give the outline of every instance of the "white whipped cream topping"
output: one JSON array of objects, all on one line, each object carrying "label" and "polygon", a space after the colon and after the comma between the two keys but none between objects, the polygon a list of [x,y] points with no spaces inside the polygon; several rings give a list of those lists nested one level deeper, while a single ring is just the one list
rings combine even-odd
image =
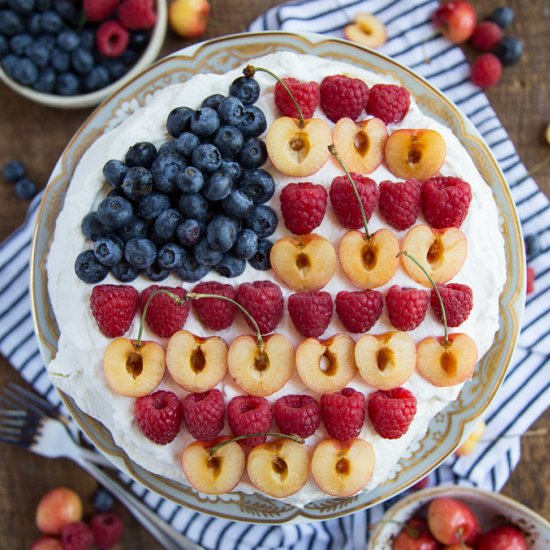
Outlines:
[{"label": "white whipped cream topping", "polygon": [[[168,138],[164,123],[170,111],[179,105],[197,108],[205,97],[217,93],[227,95],[230,83],[243,73],[238,69],[222,75],[197,75],[187,82],[167,87],[113,130],[108,131],[89,148],[78,165],[67,193],[63,209],[58,219],[47,265],[49,295],[60,331],[57,356],[49,365],[50,377],[59,388],[74,398],[80,408],[103,423],[132,460],[152,472],[183,483],[187,482],[180,466],[181,451],[193,440],[184,428],[175,442],[165,446],[156,445],[142,435],[133,419],[134,400],[117,394],[107,385],[102,366],[103,351],[111,340],[100,333],[88,307],[92,287],[78,279],[74,271],[75,257],[90,246],[80,230],[82,218],[109,192],[101,174],[102,165],[109,159],[123,159],[128,148],[138,141],[150,141],[158,146]],[[465,264],[453,281],[468,284],[473,290],[474,306],[469,318],[456,332],[466,332],[476,341],[480,359],[491,345],[499,325],[498,300],[505,278],[504,241],[499,231],[498,213],[491,191],[478,172],[469,156],[452,131],[424,114],[412,99],[410,110],[401,123],[387,127],[390,132],[398,128],[429,128],[438,131],[446,141],[447,153],[441,175],[460,177],[470,183],[473,196],[468,215],[461,228],[468,238],[468,252]],[[376,434],[367,417],[360,435],[374,446],[376,458],[374,474],[364,490],[371,490],[390,476],[396,464],[413,440],[423,437],[433,416],[457,397],[462,386],[437,388],[415,372],[403,386],[417,397],[417,413],[407,433],[397,440],[386,440]],[[309,56],[280,52],[252,61],[256,65],[268,68],[280,75],[321,82],[324,77],[340,73],[363,80],[369,85],[393,82],[388,78],[347,64]],[[265,167],[273,176],[278,186],[275,195],[269,203],[279,214],[279,223],[273,241],[288,234],[280,212],[279,193],[288,182],[311,181],[329,188],[333,178],[343,174],[335,160],[331,158],[319,172],[307,178],[291,178],[280,173],[268,162]],[[278,115],[273,96],[274,80],[264,72],[256,74],[262,93],[257,105],[266,115],[268,127]],[[205,279],[238,285],[243,282],[270,280],[281,286],[285,299],[292,291],[279,282],[272,271],[260,272],[249,266],[241,276],[229,281],[212,271]],[[337,220],[329,204],[323,223],[314,231],[329,239],[335,247],[346,231]],[[426,336],[443,336],[443,329],[430,308],[423,323],[409,335],[418,343]],[[284,500],[300,507],[325,496],[311,478],[303,490]],[[319,397],[305,387],[295,372],[284,388],[267,398],[271,402],[286,394],[303,393]],[[339,290],[356,290],[339,267],[325,289],[334,298]],[[285,307],[284,315],[276,331],[287,335],[295,346],[303,339],[294,328]],[[251,331],[239,315],[232,326],[219,334],[229,343],[237,336]],[[399,267],[390,283],[378,289],[384,293],[392,284],[421,288]],[[228,403],[232,397],[243,393],[228,374],[219,385]],[[200,336],[210,335],[191,310],[184,328]],[[377,334],[393,330],[385,310],[371,332]],[[174,383],[167,372],[159,388],[170,390],[182,397],[187,393]],[[382,165],[370,176],[377,182],[397,179]],[[357,375],[349,386],[368,394],[375,390]],[[345,330],[335,312],[325,338]],[[306,441],[311,450],[327,434],[323,426]],[[376,211],[368,224],[371,232],[387,225]],[[256,490],[245,475],[236,490],[247,492]],[[141,277],[131,284],[139,291],[154,283]],[[178,278],[171,276],[160,284],[170,286],[183,284]],[[127,336],[135,338],[138,328],[137,314]],[[143,338],[166,342],[146,331]],[[110,275],[103,283],[121,284]],[[314,116],[326,118],[319,108]],[[406,232],[397,232],[401,240]],[[227,423],[223,433],[230,433]],[[194,285],[183,283],[188,290]],[[421,216],[417,223],[426,223]]]}]

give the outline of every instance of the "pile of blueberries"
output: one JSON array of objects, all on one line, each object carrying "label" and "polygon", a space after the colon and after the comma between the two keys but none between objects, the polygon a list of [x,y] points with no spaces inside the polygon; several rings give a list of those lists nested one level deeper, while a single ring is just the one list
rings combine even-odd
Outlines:
[{"label": "pile of blueberries", "polygon": [[116,58],[104,58],[97,50],[95,41],[96,25],[89,22],[82,26],[84,19],[81,2],[66,0],[0,0],[0,53],[1,65],[6,74],[21,85],[32,88],[38,92],[66,96],[82,94],[101,89],[124,76],[134,64],[149,41],[150,35],[149,31],[135,31],[131,33],[128,49]]},{"label": "pile of blueberries", "polygon": [[272,244],[267,238],[275,232],[278,221],[275,211],[265,204],[274,194],[275,184],[271,174],[260,168],[267,159],[266,145],[259,137],[266,129],[265,114],[254,104],[261,93],[255,78],[239,77],[231,84],[228,97],[218,94],[207,97],[197,111],[184,106],[171,110],[167,120],[167,130],[172,137],[158,148],[150,142],[140,142],[129,148],[124,160],[109,160],[102,169],[105,181],[113,188],[94,211],[87,214],[82,221],[82,231],[87,238],[94,241],[93,249],[82,252],[76,259],[75,268],[77,276],[87,283],[96,283],[104,279],[109,271],[121,282],[130,282],[143,272],[151,281],[161,281],[173,272],[186,282],[197,282],[213,269],[224,277],[236,277],[244,272],[247,262],[257,270],[270,269],[269,254]]}]

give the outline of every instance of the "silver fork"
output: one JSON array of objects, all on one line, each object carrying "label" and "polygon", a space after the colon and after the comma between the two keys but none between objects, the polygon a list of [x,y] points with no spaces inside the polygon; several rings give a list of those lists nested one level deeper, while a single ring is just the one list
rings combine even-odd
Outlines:
[{"label": "silver fork", "polygon": [[94,453],[83,448],[72,438],[66,425],[56,418],[45,416],[39,413],[39,405],[33,403],[34,407],[30,409],[0,409],[0,442],[18,445],[26,448],[40,455],[51,458],[64,457],[72,459],[110,491],[116,497],[166,550],[203,550],[201,546],[196,544],[175,530],[160,518],[146,506],[96,465],[89,462],[86,456]]}]

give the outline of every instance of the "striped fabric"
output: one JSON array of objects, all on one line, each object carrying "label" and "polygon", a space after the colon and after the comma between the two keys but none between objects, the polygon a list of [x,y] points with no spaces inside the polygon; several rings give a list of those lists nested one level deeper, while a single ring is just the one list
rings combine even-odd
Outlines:
[{"label": "striped fabric", "polygon": [[[450,459],[430,476],[432,484],[456,483],[494,490],[502,487],[520,458],[519,437],[545,409],[550,398],[550,368],[543,368],[550,352],[550,310],[547,305],[550,292],[550,242],[549,203],[521,163],[511,142],[484,94],[468,81],[469,68],[462,51],[435,33],[429,19],[438,2],[434,0],[299,0],[271,9],[251,25],[250,31],[271,30],[306,31],[341,36],[343,27],[359,12],[375,13],[387,25],[389,40],[380,50],[421,74],[448,95],[474,123],[491,147],[506,176],[518,208],[525,235],[538,234],[542,241],[542,252],[529,260],[536,273],[536,291],[528,297],[522,333],[506,379],[494,402],[485,416],[488,426],[485,436],[470,456]],[[125,480],[137,496],[176,528],[206,548],[231,549],[360,549],[365,547],[369,527],[379,520],[391,502],[342,518],[319,523],[280,527],[230,522],[190,511],[172,504],[129,480]],[[33,331],[28,290],[30,243],[39,197],[31,205],[25,224],[0,246],[0,351],[36,390],[56,403],[59,398],[47,377],[39,355]],[[430,65],[424,62],[426,55],[431,59]]]}]

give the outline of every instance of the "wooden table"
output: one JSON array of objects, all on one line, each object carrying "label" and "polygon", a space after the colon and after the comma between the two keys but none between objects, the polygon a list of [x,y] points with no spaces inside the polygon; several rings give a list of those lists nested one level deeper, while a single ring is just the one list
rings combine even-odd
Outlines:
[{"label": "wooden table", "polygon": [[[492,103],[527,166],[532,166],[550,153],[550,146],[544,142],[544,129],[550,120],[550,55],[550,6],[546,0],[509,0],[508,4],[516,9],[516,21],[511,30],[525,42],[526,51],[520,63],[504,71],[502,81],[488,93]],[[96,487],[96,482],[68,460],[48,460],[32,455],[24,450],[0,444],[0,548],[17,550],[27,548],[38,535],[34,522],[35,506],[41,495],[50,488],[61,485],[71,486],[82,495],[87,510],[91,511],[90,498]],[[10,159],[19,158],[28,165],[31,178],[45,184],[56,161],[69,139],[89,114],[90,110],[62,111],[45,108],[19,97],[4,86],[0,84],[0,166]],[[550,519],[550,468],[546,467],[550,445],[548,436],[522,438],[522,461],[504,488],[504,493],[522,502]],[[243,13],[241,0],[212,0],[212,20],[206,38],[242,31],[248,23],[270,6],[278,4],[278,0],[247,0],[247,10]],[[16,197],[10,185],[0,184],[0,240],[9,235],[23,220],[28,204]],[[126,524],[126,532],[122,547],[134,550],[158,548],[157,543],[119,506]],[[11,381],[21,382],[20,378],[4,358],[0,358],[0,387]],[[498,0],[482,0],[473,2],[482,17],[504,2]],[[537,173],[537,181],[550,196],[550,163]],[[188,44],[169,32],[164,50],[167,54]],[[532,427],[550,429],[550,410]]]}]

